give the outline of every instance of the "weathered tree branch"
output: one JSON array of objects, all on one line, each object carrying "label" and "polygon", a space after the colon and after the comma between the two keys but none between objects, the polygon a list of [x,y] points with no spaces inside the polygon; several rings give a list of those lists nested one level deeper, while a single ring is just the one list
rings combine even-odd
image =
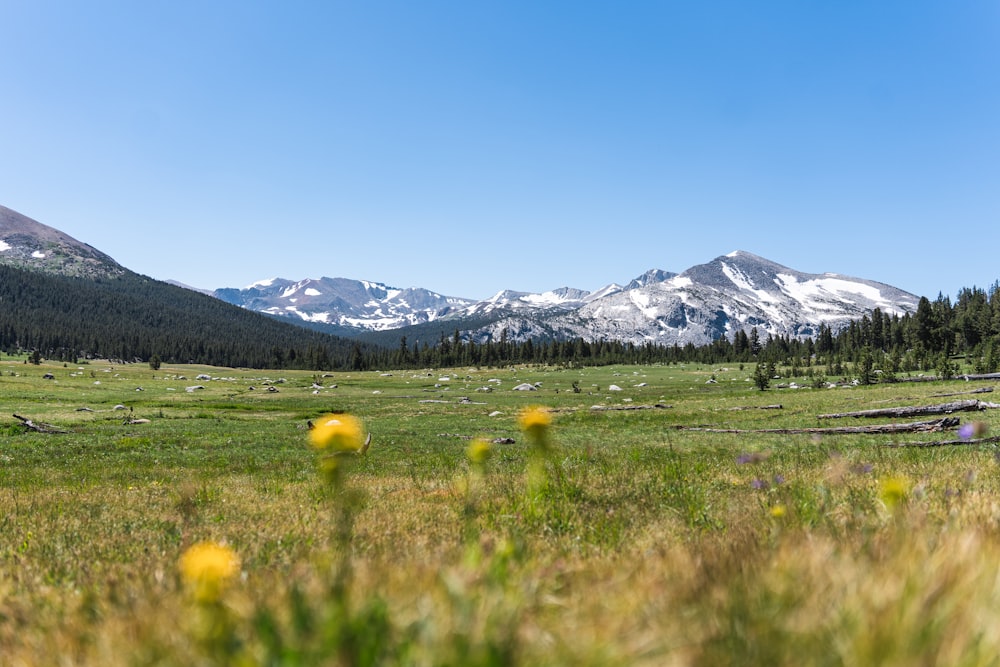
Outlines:
[{"label": "weathered tree branch", "polygon": [[899,443],[885,443],[884,446],[893,448],[912,447],[928,447],[951,446],[974,445],[994,443],[1000,442],[1000,436],[992,436],[987,438],[947,440],[941,441],[918,441]]},{"label": "weathered tree branch", "polygon": [[58,428],[50,424],[42,423],[36,423],[30,419],[13,413],[13,417],[21,421],[23,426],[27,429],[40,433],[66,433],[67,431]]},{"label": "weathered tree branch", "polygon": [[835,413],[818,415],[817,419],[854,418],[893,417],[908,417],[941,414],[948,414],[961,411],[983,410],[988,406],[975,399],[970,399],[929,406],[909,406],[894,408],[884,408],[845,413]]},{"label": "weathered tree branch", "polygon": [[664,404],[655,404],[653,405],[628,405],[612,406],[594,405],[589,409],[592,411],[626,411],[652,409],[670,409],[672,406]]},{"label": "weathered tree branch", "polygon": [[682,430],[716,433],[728,433],[743,434],[747,433],[770,434],[815,434],[824,435],[847,434],[889,434],[911,432],[934,432],[958,426],[961,421],[956,417],[947,417],[934,420],[907,423],[849,427],[756,429],[752,430],[707,428],[678,426],[677,429]]},{"label": "weathered tree branch", "polygon": [[941,393],[937,394],[933,394],[930,396],[939,397],[949,397],[953,396],[975,394],[990,393],[994,391],[994,387],[982,387],[977,389],[969,391],[963,392]]}]

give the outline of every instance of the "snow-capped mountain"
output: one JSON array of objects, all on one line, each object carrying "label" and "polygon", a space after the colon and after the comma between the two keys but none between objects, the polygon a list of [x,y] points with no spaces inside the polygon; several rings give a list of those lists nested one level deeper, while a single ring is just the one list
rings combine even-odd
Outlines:
[{"label": "snow-capped mountain", "polygon": [[594,293],[574,288],[564,287],[538,294],[506,290],[502,290],[488,299],[474,303],[463,311],[464,316],[491,315],[500,313],[552,311],[571,311],[579,308],[600,296],[622,290],[620,286],[612,284]]},{"label": "snow-capped mountain", "polygon": [[241,289],[225,288],[213,291],[215,296],[229,303],[272,315],[288,317],[301,322],[369,330],[395,329],[431,321],[473,305],[473,300],[444,296],[422,288],[401,289],[370,281],[323,277],[318,279],[291,280],[276,278],[260,281]]},{"label": "snow-capped mountain", "polygon": [[440,321],[476,340],[497,339],[504,331],[510,340],[544,337],[597,339],[699,345],[755,327],[761,335],[812,336],[822,323],[835,330],[877,308],[888,315],[916,312],[918,297],[883,283],[830,273],[805,274],[744,251],[737,251],[677,274],[654,268],[622,286],[614,283],[593,292],[565,287],[538,294],[503,290],[483,301],[444,296],[420,288],[396,289],[377,283],[340,278],[297,281],[271,279],[241,289],[216,289],[216,297],[250,309],[309,322],[378,331]]},{"label": "snow-capped mountain", "polygon": [[0,263],[19,267],[71,276],[100,277],[121,275],[126,270],[109,256],[84,243],[56,229],[43,224],[4,206],[0,206]]},{"label": "snow-capped mountain", "polygon": [[[831,273],[806,274],[744,251],[737,251],[677,274],[654,268],[623,284],[612,283],[594,292],[565,287],[537,294],[504,290],[483,301],[443,295],[421,288],[394,288],[381,283],[341,278],[292,280],[273,278],[242,288],[222,288],[210,293],[225,302],[340,335],[405,330],[412,339],[434,344],[443,331],[456,332],[474,340],[548,338],[614,339],[627,342],[700,345],[756,327],[760,335],[813,336],[823,324],[835,330],[877,308],[889,315],[917,312],[918,297],[883,283]],[[96,278],[123,276],[131,273],[109,256],[59,231],[0,205],[0,263],[57,274]]]},{"label": "snow-capped mountain", "polygon": [[493,323],[479,334],[482,338],[492,335],[506,327],[509,335],[524,336],[581,337],[591,340],[605,338],[639,343],[648,341],[663,344],[708,344],[720,336],[731,338],[738,331],[756,327],[761,335],[814,336],[822,323],[835,330],[877,308],[889,315],[915,312],[919,300],[916,296],[882,283],[830,273],[808,274],[788,268],[747,252],[736,251],[658,282],[649,282],[633,289],[625,289],[588,303],[575,311],[532,320],[514,317]]}]

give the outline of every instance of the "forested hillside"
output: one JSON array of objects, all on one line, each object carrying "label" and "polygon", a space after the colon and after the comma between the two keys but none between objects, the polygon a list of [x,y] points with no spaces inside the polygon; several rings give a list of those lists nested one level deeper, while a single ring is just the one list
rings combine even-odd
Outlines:
[{"label": "forested hillside", "polygon": [[362,355],[373,353],[373,346],[311,331],[226,304],[215,298],[127,272],[118,278],[76,278],[0,265],[0,347],[9,353],[18,350],[37,351],[44,358],[69,361],[90,357],[146,361],[157,357],[165,362],[196,363],[235,367],[333,369],[359,365]]},{"label": "forested hillside", "polygon": [[[1000,285],[995,284],[988,290],[973,287],[961,289],[955,302],[941,295],[933,301],[921,297],[916,313],[890,316],[877,309],[836,332],[822,325],[815,339],[770,335],[755,329],[737,332],[733,339],[721,338],[706,346],[638,344],[607,340],[534,340],[511,342],[502,335],[498,340],[478,343],[467,339],[459,330],[445,335],[442,322],[433,323],[439,337],[431,343],[425,343],[430,324],[378,334],[382,347],[364,360],[367,367],[493,366],[514,363],[537,363],[587,365],[697,362],[702,363],[752,363],[760,361],[784,367],[788,374],[798,375],[798,369],[820,365],[829,376],[860,375],[863,382],[892,380],[900,373],[932,372],[943,376],[955,372],[955,357],[964,357],[975,372],[990,373],[1000,371]],[[415,340],[407,338],[407,332],[420,336]]]},{"label": "forested hillside", "polygon": [[259,368],[299,368],[315,370],[476,366],[498,366],[516,363],[583,365],[696,362],[707,363],[769,362],[796,374],[796,369],[824,365],[827,375],[858,375],[863,381],[892,380],[897,374],[927,371],[947,375],[955,371],[954,358],[962,355],[977,372],[1000,372],[1000,284],[985,290],[973,287],[960,290],[955,303],[940,295],[934,302],[922,297],[914,315],[890,316],[877,309],[838,332],[822,326],[817,337],[805,339],[770,335],[756,330],[738,332],[732,340],[721,338],[707,346],[638,344],[607,340],[531,340],[515,343],[502,334],[498,339],[477,344],[456,330],[446,334],[441,323],[435,323],[437,338],[428,341],[429,327],[421,328],[419,339],[408,342],[404,328],[394,336],[385,331],[377,343],[340,338],[283,322],[224,303],[218,299],[128,272],[121,276],[95,279],[61,276],[0,265],[0,350],[37,352],[43,358],[70,361],[89,357]]}]

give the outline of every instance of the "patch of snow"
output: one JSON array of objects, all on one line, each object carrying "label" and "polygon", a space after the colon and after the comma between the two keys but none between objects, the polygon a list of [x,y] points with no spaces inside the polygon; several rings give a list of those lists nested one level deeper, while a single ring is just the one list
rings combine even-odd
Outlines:
[{"label": "patch of snow", "polygon": [[723,262],[721,265],[723,272],[730,281],[739,288],[751,292],[762,302],[776,302],[780,300],[775,296],[765,291],[755,288],[745,274],[735,267]]},{"label": "patch of snow", "polygon": [[262,287],[268,287],[272,285],[277,278],[275,277],[255,282],[242,289],[247,290]]},{"label": "patch of snow", "polygon": [[41,259],[46,257],[46,254],[40,251],[34,251],[31,256],[35,258]]},{"label": "patch of snow", "polygon": [[11,249],[11,247],[9,244],[2,240],[0,240],[0,252],[6,251]]},{"label": "patch of snow", "polygon": [[307,288],[304,293],[308,296],[321,296],[322,294],[321,292],[313,288]]},{"label": "patch of snow", "polygon": [[631,290],[627,293],[631,302],[646,318],[655,320],[660,313],[655,306],[650,304],[649,293],[639,290]]},{"label": "patch of snow", "polygon": [[885,298],[877,287],[839,278],[829,274],[824,277],[800,282],[793,276],[785,274],[778,274],[782,291],[807,308],[814,311],[840,313],[842,302],[855,303],[859,300],[865,300],[891,312],[895,312],[890,301]]}]

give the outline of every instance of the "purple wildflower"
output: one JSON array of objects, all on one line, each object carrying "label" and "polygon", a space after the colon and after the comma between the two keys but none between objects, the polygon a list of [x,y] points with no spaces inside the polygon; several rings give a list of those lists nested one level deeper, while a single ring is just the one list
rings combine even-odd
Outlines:
[{"label": "purple wildflower", "polygon": [[756,490],[763,490],[768,488],[768,482],[764,480],[758,479],[754,479],[751,483],[751,487]]},{"label": "purple wildflower", "polygon": [[958,430],[958,435],[960,439],[965,440],[970,440],[974,436],[975,432],[975,427],[973,423],[966,423],[962,424]]},{"label": "purple wildflower", "polygon": [[773,480],[775,485],[777,486],[783,484],[785,481],[784,475],[778,474],[774,476]]}]

